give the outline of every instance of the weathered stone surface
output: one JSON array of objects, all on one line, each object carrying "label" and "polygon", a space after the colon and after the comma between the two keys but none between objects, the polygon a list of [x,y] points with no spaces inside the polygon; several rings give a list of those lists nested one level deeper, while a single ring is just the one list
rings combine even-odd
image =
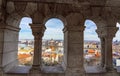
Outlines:
[{"label": "weathered stone surface", "polygon": [[9,13],[13,13],[15,11],[14,2],[8,2],[6,7],[7,7],[8,10],[6,11]]},{"label": "weathered stone surface", "polygon": [[[42,38],[45,28],[43,29],[42,30],[40,26],[45,24],[46,21],[50,18],[56,17],[61,19],[62,20],[63,20],[65,26],[64,31],[64,60],[63,65],[65,72],[66,73],[52,73],[50,74],[46,73],[42,73],[40,68],[38,66],[38,70],[32,69],[31,69],[29,74],[3,74],[6,76],[57,76],[119,76],[119,74],[114,71],[113,72],[112,61],[112,40],[115,35],[116,31],[117,33],[118,28],[116,28],[116,23],[119,22],[120,16],[120,1],[118,0],[0,0],[0,69],[0,76],[2,76],[3,72],[2,70],[8,71],[11,68],[17,65],[17,51],[18,42],[17,44],[18,38],[19,26],[21,18],[24,17],[31,17],[34,25],[32,26],[32,30],[35,37],[36,42],[35,49],[37,55],[34,58],[34,60],[33,65],[40,66],[39,62],[41,61],[40,58],[41,58],[39,54],[38,54],[41,49],[41,40],[37,39],[38,38]],[[101,45],[105,46],[101,46],[103,51],[102,52],[101,68],[106,68],[106,73],[86,74],[83,66],[84,64],[83,51],[84,37],[83,39],[84,31],[84,23],[86,19],[92,19],[96,24],[98,28],[97,29],[98,37],[100,37],[101,41]]]}]

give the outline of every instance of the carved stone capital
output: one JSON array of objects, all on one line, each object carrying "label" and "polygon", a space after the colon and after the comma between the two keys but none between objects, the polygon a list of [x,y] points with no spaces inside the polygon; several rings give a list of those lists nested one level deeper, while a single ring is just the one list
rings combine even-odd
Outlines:
[{"label": "carved stone capital", "polygon": [[106,27],[107,32],[109,35],[114,37],[119,28],[117,27]]},{"label": "carved stone capital", "polygon": [[63,32],[70,31],[76,31],[83,32],[85,27],[86,26],[66,26],[65,28],[64,26]]},{"label": "carved stone capital", "polygon": [[103,28],[99,29],[97,29],[96,32],[98,35],[98,37],[103,38],[101,37],[105,37],[105,34],[103,29],[105,28],[101,29]]},{"label": "carved stone capital", "polygon": [[40,24],[30,24],[30,26],[32,30],[32,32],[35,37],[38,37],[41,36],[39,37],[43,36],[44,32],[46,28],[44,25]]},{"label": "carved stone capital", "polygon": [[104,28],[100,28],[95,31],[97,32],[99,37],[106,37],[111,38],[115,37],[115,33],[117,32],[118,28],[116,27],[102,27]]}]

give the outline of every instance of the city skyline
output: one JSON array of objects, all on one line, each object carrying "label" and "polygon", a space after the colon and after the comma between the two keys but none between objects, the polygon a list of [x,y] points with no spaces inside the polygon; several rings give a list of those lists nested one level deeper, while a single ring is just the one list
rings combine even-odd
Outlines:
[{"label": "city skyline", "polygon": [[[64,26],[63,22],[59,19],[55,18],[52,18],[48,20],[45,24],[45,25],[47,29],[46,29],[44,34],[43,39],[52,39],[59,40],[63,40],[63,33],[62,28],[63,30]],[[19,35],[19,39],[34,39],[33,35],[32,34],[31,28],[30,28],[29,24],[33,22],[32,21],[31,18],[25,17],[21,19],[20,26],[21,29]],[[95,31],[97,28],[96,24],[92,21],[90,20],[86,20],[85,23],[84,27],[85,26],[86,27],[84,31],[84,40],[91,40],[100,41],[100,39],[98,37],[97,33]],[[115,41],[116,40],[120,41],[120,30],[118,30],[116,34],[116,36],[113,40]],[[119,22],[118,24],[117,22],[116,26],[120,28]]]}]

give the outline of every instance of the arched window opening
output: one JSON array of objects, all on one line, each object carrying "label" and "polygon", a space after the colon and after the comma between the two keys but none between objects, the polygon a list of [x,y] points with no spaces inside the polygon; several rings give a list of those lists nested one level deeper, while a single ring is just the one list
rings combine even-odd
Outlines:
[{"label": "arched window opening", "polygon": [[18,59],[19,65],[29,66],[32,65],[33,61],[33,57],[34,43],[34,38],[32,34],[32,31],[29,25],[31,22],[32,24],[32,22],[31,18],[25,17],[23,18],[22,19],[20,23],[20,25],[21,31],[20,29],[19,35],[18,50]]},{"label": "arched window opening", "polygon": [[[117,66],[120,66],[120,30],[119,30],[118,29],[117,33],[116,33],[114,38],[113,39],[112,47],[113,53],[112,51],[113,57],[113,65],[115,69]],[[116,27],[118,27],[120,29],[120,25],[118,22],[116,25]]]},{"label": "arched window opening", "polygon": [[[45,25],[46,27],[46,31],[45,31],[42,43],[42,66],[47,67],[56,67],[56,68],[61,66],[62,65],[63,57],[64,50],[63,49],[63,30],[62,32],[63,27],[63,23],[60,19],[54,18],[52,18],[48,20]],[[55,71],[53,70],[48,70],[51,71]]]},{"label": "arched window opening", "polygon": [[85,27],[84,36],[84,66],[85,68],[91,66],[95,66],[99,64],[100,62],[101,54],[101,50],[100,47],[101,49],[100,43],[100,39],[98,37],[97,33],[94,31],[97,29],[96,25],[93,21],[89,20],[86,20],[85,23],[86,29]]}]

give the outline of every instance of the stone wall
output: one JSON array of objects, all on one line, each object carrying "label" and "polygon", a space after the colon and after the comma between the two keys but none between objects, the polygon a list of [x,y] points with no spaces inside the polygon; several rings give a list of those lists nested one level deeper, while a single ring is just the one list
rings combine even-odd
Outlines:
[{"label": "stone wall", "polygon": [[[40,42],[42,42],[38,39],[37,39],[35,48],[35,52],[37,56],[34,57],[34,66],[38,67],[37,73],[34,73],[35,70],[36,72],[36,68],[33,68],[33,75],[32,73],[18,74],[16,73],[12,74],[8,74],[4,73],[4,76],[54,76],[119,76],[120,74],[113,70],[112,64],[111,51],[111,41],[108,41],[109,38],[113,38],[117,29],[115,24],[120,16],[120,13],[118,9],[119,7],[120,1],[118,0],[100,0],[102,1],[94,0],[40,0],[6,0],[9,2],[5,2],[4,6],[2,6],[2,1],[4,0],[0,0],[0,49],[0,76],[2,76],[2,74],[1,70],[5,70],[3,71],[6,72],[15,66],[17,66],[17,62],[18,44],[18,36],[19,28],[17,28],[21,17],[31,17],[36,26],[43,26],[44,22],[43,22],[45,17],[49,18],[50,17],[56,17],[60,16],[64,17],[66,21],[65,25],[64,34],[64,60],[63,65],[65,72],[63,73],[44,73],[40,71],[39,64],[39,57],[40,59],[38,52],[40,52],[41,46]],[[106,42],[103,42],[105,46],[101,48],[105,51],[106,51],[102,58],[106,58],[102,60],[107,62],[103,63],[105,66],[101,68],[107,68],[105,67],[106,65],[108,69],[111,69],[106,71],[107,72],[97,73],[92,73],[90,74],[85,72],[83,64],[84,59],[83,56],[83,43],[84,37],[83,39],[84,31],[84,21],[87,19],[94,19],[94,20],[98,19],[99,17],[98,24],[100,23],[100,27],[102,23],[102,19],[104,21],[106,26],[103,28],[109,28],[99,32],[99,37],[103,37],[103,35],[106,39]],[[41,30],[36,28],[33,33],[35,32],[35,36],[41,38],[38,34],[43,33]],[[4,24],[1,23],[2,19],[4,23]],[[110,31],[112,26],[112,31]]]},{"label": "stone wall", "polygon": [[18,31],[13,30],[13,28],[12,28],[9,26],[4,27],[0,33],[0,37],[1,43],[0,41],[1,47],[0,45],[1,49],[1,53],[2,51],[1,56],[2,61],[1,62],[1,66],[4,67],[4,71],[6,72],[8,70],[12,67],[16,65],[17,65],[17,60],[18,46]]}]

